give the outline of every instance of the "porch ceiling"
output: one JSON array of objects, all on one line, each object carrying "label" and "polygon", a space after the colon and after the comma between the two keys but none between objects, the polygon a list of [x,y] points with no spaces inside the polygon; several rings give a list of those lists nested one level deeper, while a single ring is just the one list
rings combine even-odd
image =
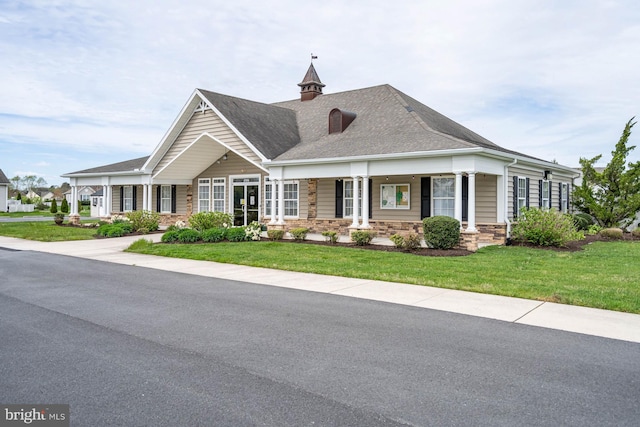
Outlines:
[{"label": "porch ceiling", "polygon": [[152,178],[165,181],[170,180],[176,180],[193,179],[197,176],[214,162],[230,150],[206,135],[202,135],[183,150],[163,168],[155,173]]}]

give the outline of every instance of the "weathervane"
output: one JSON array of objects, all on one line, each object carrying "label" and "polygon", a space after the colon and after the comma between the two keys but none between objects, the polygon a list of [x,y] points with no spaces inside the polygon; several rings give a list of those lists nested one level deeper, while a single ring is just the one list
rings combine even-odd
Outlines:
[{"label": "weathervane", "polygon": [[313,53],[311,53],[311,59],[313,62],[313,59],[317,59],[318,57],[317,55],[313,55]]}]

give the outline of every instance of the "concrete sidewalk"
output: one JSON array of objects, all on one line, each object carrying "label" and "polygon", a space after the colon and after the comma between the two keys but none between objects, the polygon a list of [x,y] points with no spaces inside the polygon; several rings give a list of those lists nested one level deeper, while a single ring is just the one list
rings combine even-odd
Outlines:
[{"label": "concrete sidewalk", "polygon": [[[133,236],[118,238],[44,243],[0,236],[0,248],[37,251],[189,274],[250,282],[258,284],[290,288],[387,302],[446,311],[516,323],[586,334],[640,343],[640,315],[530,300],[397,283],[292,272],[211,262],[172,258],[168,263],[167,258],[122,252],[134,241],[141,236]],[[161,234],[153,234],[144,237],[157,243],[161,239]]]}]

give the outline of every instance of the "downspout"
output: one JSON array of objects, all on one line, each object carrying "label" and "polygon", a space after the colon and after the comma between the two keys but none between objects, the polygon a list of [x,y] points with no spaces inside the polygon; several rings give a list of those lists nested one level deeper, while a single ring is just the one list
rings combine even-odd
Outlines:
[{"label": "downspout", "polygon": [[517,163],[517,159],[514,159],[513,162],[508,164],[504,166],[504,202],[505,206],[504,207],[505,221],[507,226],[506,233],[506,238],[508,242],[510,238],[511,226],[511,222],[509,218],[508,211],[508,202],[509,190],[508,192],[509,177],[508,172],[509,168]]}]

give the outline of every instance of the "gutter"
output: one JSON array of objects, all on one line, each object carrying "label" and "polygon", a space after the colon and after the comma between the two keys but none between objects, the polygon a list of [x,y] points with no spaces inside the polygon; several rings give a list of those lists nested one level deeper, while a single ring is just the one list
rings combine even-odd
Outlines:
[{"label": "gutter", "polygon": [[508,213],[508,188],[509,178],[508,173],[509,167],[515,165],[518,161],[515,157],[512,162],[504,166],[504,199],[505,205],[504,209],[505,217],[505,221],[507,225],[506,234],[506,238],[508,242],[510,240],[511,224]]}]

